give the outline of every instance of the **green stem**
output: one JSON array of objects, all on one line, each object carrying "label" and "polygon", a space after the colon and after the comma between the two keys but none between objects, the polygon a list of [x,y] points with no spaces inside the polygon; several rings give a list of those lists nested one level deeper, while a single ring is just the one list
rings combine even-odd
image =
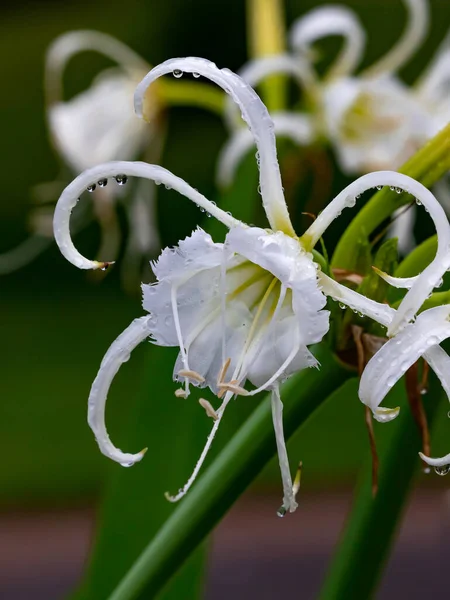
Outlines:
[{"label": "green stem", "polygon": [[[266,397],[248,419],[175,510],[113,593],[108,600],[130,600],[138,598],[153,598],[166,583],[190,554],[213,528],[234,502],[276,453],[271,414],[270,399]],[[287,440],[326,399],[334,391],[352,374],[338,363],[327,347],[323,344],[317,348],[316,354],[321,364],[321,370],[309,369],[301,372],[287,381],[282,390],[284,406],[285,436]]]},{"label": "green stem", "polygon": [[422,271],[433,259],[436,254],[437,248],[437,236],[433,235],[411,251],[400,264],[395,272],[395,276],[400,277],[407,277],[416,275]]},{"label": "green stem", "polygon": [[[389,442],[380,456],[381,467],[378,492],[375,498],[372,497],[372,487],[371,472],[369,466],[364,470],[364,475],[360,483],[345,531],[338,546],[323,589],[319,600],[347,600],[351,598],[371,599],[377,583],[381,575],[384,564],[389,555],[401,515],[411,487],[412,481],[418,462],[418,452],[422,446],[418,429],[409,410],[405,407],[400,416],[390,427],[394,428]],[[442,388],[433,376],[426,404],[428,424],[435,414],[438,403],[443,397]]]},{"label": "green stem", "polygon": [[[352,221],[342,236],[336,248],[332,261],[332,266],[353,270],[353,250],[361,236],[362,230],[368,236],[386,219],[399,208],[410,201],[410,196],[406,194],[399,194],[385,187],[373,196]],[[445,128],[399,169],[399,172],[408,175],[421,182],[428,187],[441,178],[450,168],[450,123]]]},{"label": "green stem", "polygon": [[[285,53],[286,43],[285,20],[282,0],[247,0],[247,25],[249,46],[248,51],[250,58],[258,58]],[[284,75],[273,75],[264,80],[261,84],[261,95],[267,107],[269,112],[283,110],[287,103],[287,81]]]},{"label": "green stem", "polygon": [[158,94],[162,103],[168,106],[191,106],[205,109],[214,113],[222,118],[224,109],[225,100],[225,96],[224,92],[213,86],[194,81],[172,81],[168,79],[161,79],[158,83]]}]

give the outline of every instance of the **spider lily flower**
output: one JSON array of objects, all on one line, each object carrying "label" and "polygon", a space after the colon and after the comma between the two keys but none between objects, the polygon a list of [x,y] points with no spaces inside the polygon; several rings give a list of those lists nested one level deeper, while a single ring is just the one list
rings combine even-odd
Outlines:
[{"label": "spider lily flower", "polygon": [[[329,313],[324,308],[328,296],[381,323],[399,329],[407,324],[408,316],[401,305],[392,320],[389,307],[375,302],[340,284],[323,273],[314,259],[312,250],[326,229],[344,208],[354,206],[357,198],[367,189],[386,184],[400,186],[418,197],[436,221],[442,220],[443,210],[429,191],[407,176],[387,171],[365,175],[348,186],[330,203],[301,237],[296,236],[285,202],[275,144],[274,126],[266,108],[252,88],[237,75],[206,60],[192,57],[169,60],[151,70],[136,88],[135,111],[141,117],[149,86],[164,74],[187,72],[210,79],[229,94],[238,107],[253,136],[257,148],[262,203],[271,229],[248,226],[222,210],[185,182],[162,167],[141,162],[110,162],[85,171],[64,190],[57,204],[54,217],[54,234],[63,256],[80,269],[100,269],[106,264],[88,259],[79,253],[71,241],[69,224],[71,211],[86,188],[100,178],[139,177],[161,183],[179,192],[230,229],[223,243],[216,243],[200,228],[174,248],[166,248],[152,265],[157,283],[143,286],[143,306],[148,314],[135,320],[113,343],[104,357],[89,396],[88,420],[103,454],[127,467],[142,459],[144,451],[135,454],[125,453],[114,446],[107,433],[104,416],[107,395],[114,376],[136,346],[148,338],[157,345],[179,347],[179,353],[174,369],[174,379],[181,385],[175,393],[177,397],[188,397],[192,387],[209,388],[221,403],[216,409],[202,398],[200,403],[215,421],[197,465],[185,486],[169,500],[177,501],[186,493],[196,478],[231,399],[237,396],[252,396],[264,390],[271,391],[273,420],[283,484],[283,510],[293,512],[297,506],[295,495],[298,486],[292,483],[283,432],[282,411],[279,386],[288,377],[304,368],[319,365],[307,346],[321,341],[329,329]],[[410,289],[413,307],[418,310],[420,301],[419,282]]]},{"label": "spider lily flower", "polygon": [[[342,170],[348,174],[357,174],[379,169],[397,168],[448,120],[448,105],[443,79],[448,76],[445,50],[441,50],[438,59],[415,89],[411,89],[400,81],[396,73],[418,49],[428,30],[428,6],[426,0],[404,0],[408,13],[407,26],[402,36],[388,53],[358,75],[354,73],[361,59],[365,44],[365,32],[357,16],[345,6],[325,6],[314,9],[293,23],[289,37],[293,53],[250,61],[240,73],[254,87],[268,76],[278,73],[290,74],[299,85],[313,114],[300,115],[310,123],[310,136],[301,138],[302,143],[306,144],[316,139],[326,138],[333,145]],[[313,42],[330,35],[340,35],[345,39],[342,49],[323,77],[319,78],[312,66],[314,55],[312,48]],[[298,142],[296,119],[292,114],[291,134],[284,120],[278,133]],[[234,165],[238,163],[246,149],[242,143],[239,147],[232,137],[230,142],[235,148]],[[231,150],[225,149],[224,171],[229,163]],[[219,164],[219,179],[228,180]],[[432,106],[439,106],[438,116],[434,116]],[[277,130],[276,112],[274,118]]]}]

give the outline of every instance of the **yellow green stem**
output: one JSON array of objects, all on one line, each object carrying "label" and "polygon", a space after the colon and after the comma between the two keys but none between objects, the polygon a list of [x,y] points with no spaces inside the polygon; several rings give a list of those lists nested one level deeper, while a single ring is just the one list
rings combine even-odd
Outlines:
[{"label": "yellow green stem", "polygon": [[162,104],[169,106],[191,106],[205,109],[222,117],[225,103],[225,93],[214,86],[208,85],[201,82],[189,81],[174,81],[162,79],[158,82],[158,96]]}]

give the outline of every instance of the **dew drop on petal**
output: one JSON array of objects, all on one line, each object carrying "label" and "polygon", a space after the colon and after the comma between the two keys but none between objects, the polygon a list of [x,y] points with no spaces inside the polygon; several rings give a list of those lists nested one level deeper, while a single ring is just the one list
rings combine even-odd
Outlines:
[{"label": "dew drop on petal", "polygon": [[86,188],[88,192],[92,193],[96,188],[96,184],[94,183],[90,185]]},{"label": "dew drop on petal", "polygon": [[198,78],[200,77],[200,73],[197,72],[193,72],[192,74],[194,78]]},{"label": "dew drop on petal", "polygon": [[276,513],[278,517],[283,518],[286,514],[287,511],[283,504],[277,511],[277,513]]},{"label": "dew drop on petal", "polygon": [[346,305],[342,304],[344,303],[339,303],[339,308],[343,309],[343,310],[347,308]]},{"label": "dew drop on petal", "polygon": [[181,78],[184,72],[179,69],[174,69],[173,72],[173,76],[176,78]]},{"label": "dew drop on petal", "polygon": [[447,475],[450,471],[450,464],[446,465],[433,467],[437,475],[443,476]]},{"label": "dew drop on petal", "polygon": [[119,174],[115,176],[115,178],[116,182],[120,185],[124,185],[127,183],[128,179],[128,177],[124,174]]},{"label": "dew drop on petal", "polygon": [[107,178],[103,178],[99,180],[98,179],[98,183],[99,187],[106,187],[106,186],[108,182]]},{"label": "dew drop on petal", "polygon": [[380,190],[384,187],[381,185],[377,185],[376,188],[378,190]]},{"label": "dew drop on petal", "polygon": [[423,469],[423,473],[426,474],[430,474],[431,470],[431,468],[429,467],[424,467]]}]

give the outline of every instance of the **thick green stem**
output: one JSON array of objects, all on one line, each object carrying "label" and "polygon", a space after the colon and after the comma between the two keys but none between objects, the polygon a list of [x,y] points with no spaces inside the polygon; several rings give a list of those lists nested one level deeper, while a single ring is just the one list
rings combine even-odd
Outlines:
[{"label": "thick green stem", "polygon": [[[370,467],[366,468],[358,489],[346,528],[338,546],[319,600],[347,600],[351,598],[368,599],[372,598],[384,565],[388,557],[419,461],[418,452],[421,448],[421,439],[419,431],[409,410],[405,407],[398,418],[391,424],[382,426],[392,428],[392,435],[384,450],[380,454],[381,465],[378,494],[372,498],[372,485]],[[444,395],[437,380],[433,376],[430,389],[425,402],[428,424],[436,412],[437,405]]]},{"label": "thick green stem", "polygon": [[[351,270],[355,267],[353,263],[354,255],[353,250],[357,244],[362,232],[368,236],[392,214],[399,208],[410,201],[410,196],[406,194],[399,194],[385,187],[374,195],[355,217],[342,236],[336,248],[332,261],[332,266]],[[450,168],[450,123],[445,128],[399,169],[399,172],[408,175],[421,182],[428,187],[441,178]]]},{"label": "thick green stem", "polygon": [[[275,454],[276,449],[269,398],[265,398],[244,424],[217,458],[200,478],[186,497],[175,510],[110,597],[110,600],[130,600],[138,598],[153,598],[182,564]],[[339,364],[323,343],[315,352],[321,364],[321,370],[312,369],[306,370],[288,380],[282,389],[284,408],[285,436],[289,438],[308,418],[351,374]]]},{"label": "thick green stem", "polygon": [[[282,54],[285,50],[286,38],[284,13],[282,0],[247,0],[247,25],[249,45],[248,49],[249,57],[253,59],[273,55]],[[286,77],[282,75],[275,75],[269,77],[261,83],[261,95],[269,111],[283,110],[286,106],[287,100],[287,84]]]}]

